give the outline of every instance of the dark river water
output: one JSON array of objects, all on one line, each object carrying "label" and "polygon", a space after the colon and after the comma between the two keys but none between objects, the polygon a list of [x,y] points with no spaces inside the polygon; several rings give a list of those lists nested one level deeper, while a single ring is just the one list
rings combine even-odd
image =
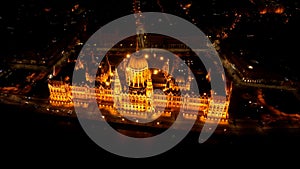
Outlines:
[{"label": "dark river water", "polygon": [[[295,131],[290,135],[285,131],[278,130],[270,133],[264,136],[249,133],[239,135],[221,134],[215,134],[206,142],[200,145],[198,142],[199,133],[192,132],[185,137],[181,142],[168,151],[159,155],[153,157],[138,159],[132,159],[119,156],[111,153],[103,149],[93,142],[82,129],[77,119],[58,117],[30,112],[30,110],[23,111],[21,108],[1,105],[1,152],[4,153],[6,158],[13,159],[21,159],[28,158],[32,160],[42,159],[43,161],[55,163],[59,161],[67,162],[71,159],[70,163],[78,162],[82,162],[87,160],[95,163],[107,160],[143,160],[147,161],[158,160],[171,160],[175,159],[190,160],[198,159],[207,160],[212,160],[212,158],[221,158],[218,160],[225,161],[235,158],[241,158],[247,161],[255,161],[260,160],[266,156],[285,157],[296,157],[291,155],[299,151],[299,134],[295,135]],[[134,133],[148,135],[152,132],[146,129],[142,131],[138,130],[128,130],[121,126],[117,129],[132,135],[136,134]],[[250,154],[255,154],[257,159],[249,159]]]}]

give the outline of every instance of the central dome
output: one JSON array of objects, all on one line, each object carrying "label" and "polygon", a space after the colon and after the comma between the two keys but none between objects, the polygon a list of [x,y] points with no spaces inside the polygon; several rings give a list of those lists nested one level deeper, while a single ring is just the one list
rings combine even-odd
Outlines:
[{"label": "central dome", "polygon": [[131,56],[129,61],[128,63],[128,67],[135,70],[141,70],[148,69],[148,63],[145,57],[143,57],[141,53],[137,52],[135,53]]},{"label": "central dome", "polygon": [[137,91],[141,92],[142,91],[146,88],[147,85],[146,84],[148,79],[152,77],[148,68],[148,63],[145,57],[143,57],[143,54],[138,52],[132,54],[128,62],[128,64],[126,70],[126,76],[127,82],[130,88],[134,90],[137,89]]}]

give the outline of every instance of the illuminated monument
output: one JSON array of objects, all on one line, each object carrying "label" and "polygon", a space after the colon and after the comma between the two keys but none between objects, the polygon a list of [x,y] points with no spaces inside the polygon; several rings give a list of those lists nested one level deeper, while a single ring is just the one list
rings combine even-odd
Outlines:
[{"label": "illuminated monument", "polygon": [[[199,94],[189,93],[181,96],[180,91],[189,91],[190,87],[189,80],[189,76],[185,79],[176,79],[168,81],[169,77],[161,73],[165,79],[165,83],[161,82],[153,82],[152,76],[164,71],[155,69],[153,70],[149,69],[147,59],[137,52],[125,58],[124,65],[114,69],[107,59],[100,63],[101,70],[99,70],[100,74],[96,77],[96,81],[99,85],[94,88],[89,87],[88,85],[78,86],[72,86],[69,81],[53,80],[49,80],[48,86],[50,93],[49,101],[52,106],[63,107],[71,107],[73,106],[87,108],[92,100],[96,99],[100,110],[101,109],[111,110],[112,115],[118,115],[140,119],[144,119],[153,120],[161,116],[174,119],[179,109],[183,113],[182,116],[189,119],[197,119],[201,121],[213,120],[217,117],[220,118],[221,122],[226,124],[229,118],[228,109],[230,101],[231,89],[230,84],[226,92],[226,99],[222,98],[218,99],[216,95],[212,100],[209,93]],[[87,72],[85,72],[86,83],[90,80]],[[73,102],[73,97],[80,98]],[[159,86],[161,90],[156,90],[158,87],[153,86]],[[164,67],[168,65],[166,61]],[[177,83],[181,83],[180,87]]]}]

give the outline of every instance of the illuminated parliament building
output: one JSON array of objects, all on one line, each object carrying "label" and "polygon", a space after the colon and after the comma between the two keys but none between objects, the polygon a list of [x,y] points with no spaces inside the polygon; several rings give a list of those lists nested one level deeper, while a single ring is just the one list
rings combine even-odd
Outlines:
[{"label": "illuminated parliament building", "polygon": [[[107,57],[100,63],[97,76],[95,81],[97,85],[91,87],[84,85],[79,86],[70,84],[70,82],[62,80],[49,80],[48,85],[50,93],[49,101],[52,106],[63,107],[78,107],[87,108],[92,100],[97,100],[99,109],[111,110],[112,114],[116,112],[120,115],[137,119],[143,119],[154,120],[161,116],[168,118],[174,118],[179,110],[184,118],[191,119],[197,119],[203,122],[218,119],[222,123],[227,124],[229,116],[228,113],[229,102],[230,102],[231,89],[226,90],[227,94],[226,98],[217,99],[218,95],[212,100],[209,92],[202,94],[189,93],[191,86],[191,71],[189,71],[187,78],[172,79],[168,73],[170,68],[168,61],[164,61],[163,70],[149,68],[147,57],[143,56],[138,53],[134,53],[125,57],[122,63],[118,64],[118,68],[113,68]],[[91,81],[88,71],[85,71],[85,81]],[[84,64],[78,64],[75,68],[84,70]],[[184,95],[179,91],[186,91]],[[73,97],[77,97],[75,102]],[[81,62],[79,59],[77,62]]]}]

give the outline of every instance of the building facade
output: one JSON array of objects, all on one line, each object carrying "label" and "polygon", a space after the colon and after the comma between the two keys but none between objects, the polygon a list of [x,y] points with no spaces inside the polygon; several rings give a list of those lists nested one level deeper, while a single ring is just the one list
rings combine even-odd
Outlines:
[{"label": "building facade", "polygon": [[[217,96],[212,97],[207,94],[202,95],[198,94],[189,94],[187,91],[186,94],[182,95],[177,91],[190,90],[189,80],[185,81],[179,80],[178,82],[183,83],[180,88],[176,83],[171,83],[168,85],[164,84],[166,90],[155,90],[152,81],[152,75],[154,72],[149,70],[147,61],[144,57],[132,55],[126,64],[125,73],[126,83],[128,87],[126,88],[122,84],[119,76],[118,69],[113,70],[110,64],[108,64],[109,67],[105,73],[99,76],[107,78],[97,78],[100,85],[93,88],[87,85],[77,86],[72,86],[69,82],[53,80],[49,80],[48,87],[49,87],[50,95],[49,99],[52,106],[65,107],[88,107],[90,102],[96,99],[99,107],[99,109],[104,108],[113,110],[121,115],[133,117],[139,119],[155,119],[161,116],[172,118],[174,118],[179,114],[175,114],[180,111],[181,115],[185,118],[190,119],[198,119],[203,122],[209,120],[222,120],[220,121],[227,124],[229,116],[228,111],[230,100],[231,90],[231,86],[226,90],[227,94],[226,99],[225,97]],[[187,79],[192,79],[188,77]]]}]

